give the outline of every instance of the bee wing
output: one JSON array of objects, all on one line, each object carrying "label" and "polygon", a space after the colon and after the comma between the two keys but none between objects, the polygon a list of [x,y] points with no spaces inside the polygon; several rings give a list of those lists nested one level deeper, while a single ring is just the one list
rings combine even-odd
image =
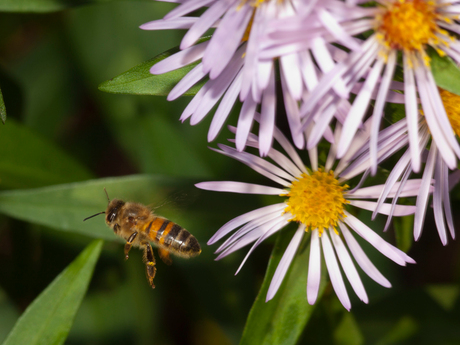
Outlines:
[{"label": "bee wing", "polygon": [[164,263],[168,265],[170,265],[172,264],[172,260],[171,258],[168,250],[162,248],[158,248],[158,250],[159,256]]}]

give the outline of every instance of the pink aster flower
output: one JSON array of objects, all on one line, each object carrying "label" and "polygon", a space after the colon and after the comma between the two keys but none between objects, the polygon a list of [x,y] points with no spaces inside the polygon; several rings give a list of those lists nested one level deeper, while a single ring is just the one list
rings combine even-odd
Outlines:
[{"label": "pink aster flower", "polygon": [[[334,161],[336,146],[332,145],[324,167],[319,167],[317,148],[309,150],[310,162],[309,168],[304,164],[295,149],[278,129],[274,128],[274,138],[285,152],[272,148],[268,151],[267,158],[262,158],[244,151],[240,152],[233,148],[225,145],[219,145],[220,150],[216,151],[244,163],[279,186],[275,187],[248,183],[228,181],[198,183],[197,187],[206,190],[280,196],[280,202],[257,209],[236,217],[221,227],[207,243],[212,245],[228,234],[232,233],[217,250],[220,259],[249,244],[254,243],[238,269],[237,274],[249,256],[260,243],[292,222],[297,222],[298,228],[283,256],[272,279],[266,298],[267,302],[274,297],[294,257],[302,239],[307,234],[311,236],[310,255],[308,264],[307,297],[310,304],[314,304],[317,298],[321,274],[321,257],[324,257],[332,285],[339,299],[348,311],[351,306],[340,268],[341,267],[356,294],[363,302],[368,303],[367,295],[354,262],[370,277],[384,287],[391,287],[390,283],[371,262],[354,237],[359,236],[369,243],[384,255],[401,266],[415,262],[403,252],[385,241],[370,228],[353,215],[352,208],[358,208],[373,211],[378,203],[367,199],[377,199],[385,186],[379,185],[351,189],[344,183],[369,168],[368,164],[355,165],[354,169],[350,169],[344,174],[352,154],[356,152],[368,138],[367,126],[364,131],[355,136],[352,145],[352,150],[339,162]],[[379,213],[388,215],[403,216],[415,213],[415,206],[383,204],[379,209]],[[399,196],[413,196],[417,194],[421,184],[421,180],[408,180]],[[257,137],[251,133],[248,138],[247,146],[258,148],[259,142]],[[393,190],[389,192],[389,197],[394,196],[400,185],[395,183]],[[340,125],[335,134],[340,135]]]},{"label": "pink aster flower", "polygon": [[[433,0],[381,0],[373,7],[348,6],[344,3],[338,10],[346,13],[339,25],[348,33],[354,35],[374,31],[361,45],[361,50],[352,51],[345,60],[341,61],[328,73],[322,78],[319,84],[306,100],[301,109],[302,122],[310,122],[314,118],[316,137],[306,145],[310,147],[316,144],[330,121],[339,114],[343,119],[343,134],[339,141],[337,154],[339,158],[345,155],[357,130],[361,126],[371,100],[375,98],[371,136],[371,149],[372,171],[376,171],[377,140],[385,103],[391,95],[391,90],[402,89],[405,106],[413,171],[419,171],[421,163],[418,126],[419,122],[419,114],[417,100],[419,96],[424,115],[433,139],[445,163],[452,169],[456,166],[457,159],[460,155],[460,148],[448,119],[442,100],[430,68],[430,59],[426,51],[430,46],[442,56],[449,56],[460,64],[460,43],[456,35],[460,32],[458,21],[460,8],[459,1]],[[302,49],[307,43],[303,42],[301,34],[305,26],[304,19],[300,16],[289,21],[281,20],[272,26],[272,33],[267,45],[267,56],[282,51],[288,53]],[[349,93],[356,93],[356,98],[344,116],[338,112],[341,100],[348,99],[348,93],[343,97],[333,88],[338,81],[344,82]],[[392,82],[397,66],[402,68],[404,79],[403,83]],[[402,57],[402,66],[399,62],[398,56]]]},{"label": "pink aster flower", "polygon": [[[298,103],[306,89],[315,83],[315,67],[308,52],[295,52],[262,59],[260,55],[260,46],[261,38],[270,27],[272,20],[291,17],[300,12],[310,23],[308,34],[317,57],[321,54],[323,69],[330,70],[333,66],[333,60],[325,47],[326,43],[318,33],[318,28],[324,27],[326,34],[348,47],[357,48],[356,41],[340,29],[334,17],[328,9],[338,2],[334,0],[324,0],[320,2],[309,0],[293,0],[289,1],[269,0],[182,0],[180,5],[166,15],[163,19],[143,24],[141,28],[147,30],[174,29],[188,29],[180,45],[181,51],[155,64],[151,69],[151,74],[162,74],[185,66],[195,62],[200,61],[174,88],[168,96],[167,100],[173,100],[181,96],[190,88],[205,77],[209,79],[188,105],[179,120],[184,121],[189,118],[192,125],[197,124],[220,102],[214,115],[208,134],[208,141],[212,141],[218,134],[238,98],[242,103],[236,133],[236,146],[239,151],[243,150],[252,125],[256,111],[260,111],[261,115],[259,132],[260,152],[262,156],[267,154],[272,142],[277,104],[275,75],[277,74],[275,58],[279,59],[280,92],[284,97],[285,110],[294,142],[299,147],[304,147],[304,137],[301,129]],[[196,42],[211,28],[216,28],[210,39],[200,43]],[[192,12],[208,7],[200,17],[185,16]],[[343,93],[342,86],[339,81],[334,88]]]},{"label": "pink aster flower", "polygon": [[[423,167],[423,175],[420,190],[417,196],[416,209],[414,221],[414,237],[417,242],[421,236],[425,217],[429,204],[430,196],[433,195],[433,212],[438,233],[443,246],[448,244],[448,229],[452,238],[455,239],[455,232],[450,201],[450,189],[458,183],[459,177],[459,170],[455,168],[455,172],[449,175],[449,167],[429,128],[426,117],[420,116],[418,122],[418,150],[423,153],[426,163]],[[402,187],[409,178],[413,169],[411,150],[407,148],[410,143],[408,132],[407,119],[403,119],[380,132],[377,144],[378,151],[377,164],[403,148],[407,149],[392,170],[387,180],[373,215],[374,217],[397,181]],[[460,132],[460,97],[445,90],[440,89],[441,98],[448,117],[457,136]],[[365,161],[369,161],[370,155],[369,142],[351,158],[355,161],[349,165],[350,170],[355,166],[361,166]],[[398,200],[398,192],[393,199],[393,203]],[[434,179],[434,188],[430,187]],[[386,228],[389,225],[389,217]]]}]

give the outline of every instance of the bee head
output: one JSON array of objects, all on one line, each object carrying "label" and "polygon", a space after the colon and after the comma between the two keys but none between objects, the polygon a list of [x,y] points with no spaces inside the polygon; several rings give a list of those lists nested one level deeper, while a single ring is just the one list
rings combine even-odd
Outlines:
[{"label": "bee head", "polygon": [[95,214],[91,216],[84,219],[84,221],[101,214],[106,214],[106,222],[108,226],[112,227],[116,234],[120,227],[119,224],[115,223],[116,218],[117,219],[119,212],[125,203],[124,201],[117,199],[110,201],[109,197],[105,188],[104,189],[104,190],[106,194],[108,202],[108,206],[106,210]]},{"label": "bee head", "polygon": [[112,199],[114,200],[110,201],[106,211],[105,210],[106,218],[106,223],[110,226],[114,225],[112,223],[117,219],[119,212],[125,203],[124,201],[117,199]]}]

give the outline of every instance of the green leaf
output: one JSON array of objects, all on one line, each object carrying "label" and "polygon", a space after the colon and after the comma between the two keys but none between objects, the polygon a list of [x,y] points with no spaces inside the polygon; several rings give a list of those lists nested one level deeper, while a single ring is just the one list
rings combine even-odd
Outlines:
[{"label": "green leaf", "polygon": [[15,218],[47,226],[63,231],[70,231],[93,237],[113,240],[117,238],[110,229],[105,226],[104,217],[96,218],[83,222],[84,218],[105,210],[107,206],[107,199],[103,189],[106,188],[110,198],[117,198],[150,204],[158,205],[165,200],[168,192],[179,185],[179,180],[169,179],[164,177],[149,175],[135,175],[127,177],[100,179],[68,184],[25,190],[17,190],[0,192],[0,212]]},{"label": "green leaf", "polygon": [[404,252],[408,252],[411,247],[413,243],[413,238],[414,216],[413,215],[402,217],[393,217],[393,224],[395,231],[396,242],[399,249],[403,250]]},{"label": "green leaf", "polygon": [[377,345],[390,345],[394,344],[401,343],[405,340],[407,340],[414,336],[419,331],[420,327],[417,321],[414,317],[410,316],[402,316],[396,324],[382,339],[377,342]]},{"label": "green leaf", "polygon": [[[296,344],[313,312],[315,305],[309,305],[306,295],[307,276],[308,272],[307,268],[309,259],[309,236],[305,236],[278,291],[272,300],[265,302],[268,289],[275,271],[294,233],[286,230],[279,233],[262,286],[249,314],[241,340],[240,345],[253,344]],[[318,301],[324,292],[325,282],[323,278],[318,295]]]},{"label": "green leaf", "polygon": [[78,162],[71,157],[54,144],[39,136],[25,126],[10,119],[6,125],[0,128],[0,146],[1,150],[0,159],[0,186],[4,188],[29,188],[53,184],[66,183],[78,180],[88,179],[92,177],[91,173]]},{"label": "green leaf", "polygon": [[440,87],[446,90],[455,94],[460,95],[460,85],[458,81],[460,80],[460,69],[451,58],[447,56],[441,57],[439,55],[434,49],[429,49],[428,54],[431,59],[430,65],[436,84]]},{"label": "green leaf", "polygon": [[4,102],[3,97],[1,90],[0,91],[0,118],[4,125],[5,124],[7,113],[6,115],[6,110]]},{"label": "green leaf", "polygon": [[425,288],[427,292],[435,301],[447,311],[449,311],[453,309],[460,293],[460,288],[456,285],[449,285],[430,285]]},{"label": "green leaf", "polygon": [[18,320],[15,326],[9,335],[4,345],[26,344],[30,345],[41,344],[63,344],[66,339],[71,327],[76,313],[85,294],[102,247],[103,240],[96,240],[86,247],[84,251],[39,295]]},{"label": "green leaf", "polygon": [[[77,6],[114,1],[115,0],[0,0],[0,11],[9,12],[52,12],[61,10]],[[148,1],[146,0],[135,0],[138,1]]]},{"label": "green leaf", "polygon": [[[154,75],[150,73],[150,69],[153,65],[181,50],[177,46],[149,60],[144,62],[121,74],[109,80],[104,82],[99,85],[99,90],[111,93],[142,95],[149,95],[166,96],[181,79],[200,62],[196,62],[179,69],[159,75]],[[196,84],[183,95],[194,95],[199,91],[206,81],[205,79]],[[197,42],[200,43],[210,39],[210,37],[204,37]]]},{"label": "green leaf", "polygon": [[[395,123],[405,118],[405,104],[387,103],[386,106],[386,115],[383,120],[385,124],[386,125],[390,125]],[[385,122],[389,122],[390,123],[385,123]]]},{"label": "green leaf", "polygon": [[360,345],[365,343],[364,337],[360,330],[359,326],[352,313],[344,312],[343,317],[337,328],[335,329],[334,334],[335,343],[333,344],[340,345]]}]

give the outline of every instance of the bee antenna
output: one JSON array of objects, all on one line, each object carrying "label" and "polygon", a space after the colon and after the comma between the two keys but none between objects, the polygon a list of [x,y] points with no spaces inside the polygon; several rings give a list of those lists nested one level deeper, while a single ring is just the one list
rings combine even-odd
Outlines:
[{"label": "bee antenna", "polygon": [[85,221],[91,218],[101,214],[105,214],[105,211],[103,211],[98,213],[97,213],[84,219],[83,221]]},{"label": "bee antenna", "polygon": [[107,197],[109,204],[110,202],[110,200],[107,192],[105,187],[104,186],[104,190]]}]

